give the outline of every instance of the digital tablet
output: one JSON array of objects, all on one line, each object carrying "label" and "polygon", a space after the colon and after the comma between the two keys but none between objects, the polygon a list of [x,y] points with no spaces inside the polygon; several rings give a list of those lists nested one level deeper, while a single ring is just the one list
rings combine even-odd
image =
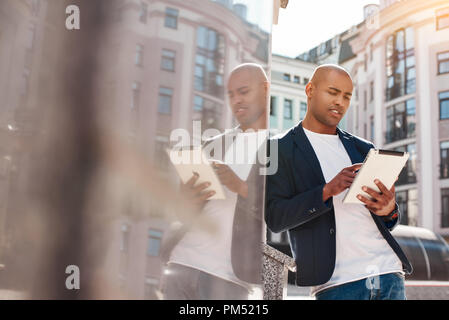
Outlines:
[{"label": "digital tablet", "polygon": [[389,189],[392,187],[405,165],[409,157],[409,153],[395,151],[375,149],[371,149],[365,159],[355,178],[343,200],[343,203],[350,203],[365,204],[357,198],[358,193],[369,199],[373,199],[370,195],[363,191],[361,187],[366,186],[378,192],[381,192],[374,182],[375,178],[379,180]]},{"label": "digital tablet", "polygon": [[196,147],[194,148],[190,148],[178,150],[166,150],[170,159],[183,183],[186,183],[192,177],[194,173],[198,173],[199,177],[195,185],[210,181],[211,185],[203,191],[216,191],[215,195],[211,196],[208,200],[219,199],[227,199],[222,185],[212,165],[212,162],[221,162],[214,159],[213,160],[209,160],[204,153],[201,147]]}]

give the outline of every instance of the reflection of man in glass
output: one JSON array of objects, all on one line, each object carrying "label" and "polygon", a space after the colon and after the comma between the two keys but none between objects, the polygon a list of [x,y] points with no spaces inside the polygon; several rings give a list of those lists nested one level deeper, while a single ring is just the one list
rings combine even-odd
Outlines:
[{"label": "reflection of man in glass", "polygon": [[[206,145],[213,145],[213,152],[221,147],[223,158],[211,153],[212,158],[219,161],[214,162],[214,168],[224,188],[226,200],[206,200],[214,194],[206,183],[195,185],[199,177],[195,175],[181,188],[191,201],[199,207],[198,220],[205,219],[214,223],[214,230],[205,230],[197,221],[178,235],[179,241],[174,247],[168,260],[168,267],[164,273],[164,295],[166,299],[247,299],[254,284],[261,284],[261,245],[263,238],[262,226],[263,190],[263,176],[258,173],[260,167],[257,163],[257,152],[264,147],[265,140],[261,138],[266,132],[267,115],[268,81],[264,70],[257,64],[243,64],[233,70],[228,78],[227,88],[231,109],[239,123],[239,127],[209,140]],[[237,160],[242,153],[246,153],[243,162]],[[225,142],[230,140],[232,144],[228,146]]]}]

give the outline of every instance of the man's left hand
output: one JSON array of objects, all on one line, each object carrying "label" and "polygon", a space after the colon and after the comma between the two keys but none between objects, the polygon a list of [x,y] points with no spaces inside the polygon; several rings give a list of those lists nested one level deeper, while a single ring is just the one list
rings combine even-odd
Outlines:
[{"label": "man's left hand", "polygon": [[248,188],[247,183],[239,178],[228,165],[215,162],[214,161],[213,166],[221,183],[227,187],[231,191],[240,195],[245,198],[248,196]]},{"label": "man's left hand", "polygon": [[377,179],[374,181],[378,187],[380,191],[380,193],[368,187],[364,186],[362,190],[371,196],[374,199],[371,200],[359,194],[358,199],[363,202],[368,210],[375,214],[379,216],[386,216],[390,214],[395,208],[395,186],[393,185],[389,191],[386,187],[382,182]]}]

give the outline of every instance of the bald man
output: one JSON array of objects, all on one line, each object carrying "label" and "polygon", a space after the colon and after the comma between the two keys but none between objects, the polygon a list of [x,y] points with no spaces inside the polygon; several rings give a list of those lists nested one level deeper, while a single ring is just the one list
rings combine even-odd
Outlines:
[{"label": "bald man", "polygon": [[336,65],[322,65],[317,68],[306,88],[308,108],[304,120],[278,140],[278,170],[276,174],[267,177],[266,212],[265,218],[268,228],[275,232],[288,231],[290,246],[298,268],[296,281],[298,286],[310,286],[312,294],[319,300],[344,299],[405,299],[404,274],[413,271],[410,263],[390,232],[400,221],[400,213],[395,202],[394,186],[389,190],[379,181],[375,181],[381,192],[367,189],[373,200],[358,197],[364,204],[343,204],[343,199],[369,150],[375,147],[372,143],[341,130],[337,126],[349,108],[353,89],[352,78],[346,70]]},{"label": "bald man", "polygon": [[[260,138],[266,131],[269,84],[265,72],[260,65],[248,63],[236,67],[229,75],[227,83],[227,91],[231,110],[239,124],[237,128],[212,138],[205,144],[204,149],[212,151],[210,155],[211,160],[217,160],[214,165],[218,177],[224,188],[226,200],[208,200],[215,192],[209,189],[208,182],[197,185],[199,175],[194,175],[181,189],[199,209],[198,220],[205,219],[213,222],[216,229],[212,232],[202,229],[202,224],[194,222],[191,227],[185,229],[177,236],[178,242],[171,251],[168,261],[168,265],[163,278],[163,291],[165,299],[187,299],[191,300],[214,299],[247,299],[254,288],[261,285],[261,245],[263,238],[263,183],[264,177],[259,174],[260,165],[256,161],[256,153],[263,149],[266,141]],[[244,161],[237,161],[236,156],[242,152],[247,156]],[[231,141],[233,145],[226,145],[226,141]]]}]

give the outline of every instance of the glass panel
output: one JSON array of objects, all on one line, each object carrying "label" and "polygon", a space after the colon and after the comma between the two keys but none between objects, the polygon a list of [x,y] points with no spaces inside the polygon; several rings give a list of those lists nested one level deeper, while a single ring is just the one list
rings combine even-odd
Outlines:
[{"label": "glass panel", "polygon": [[440,102],[440,119],[449,119],[449,100],[445,100]]},{"label": "glass panel", "polygon": [[397,31],[396,38],[396,47],[395,49],[399,52],[403,52],[404,50],[404,31],[402,30],[398,32]]},{"label": "glass panel", "polygon": [[405,30],[406,34],[406,48],[407,50],[415,48],[414,47],[414,31],[412,27],[410,27]]},{"label": "glass panel", "polygon": [[[260,241],[263,237],[264,181],[259,169],[263,168],[268,115],[268,94],[265,88],[266,74],[270,74],[271,38],[273,0],[214,0],[169,1],[159,0],[26,0],[0,1],[0,293],[6,289],[30,299],[71,299],[78,294],[87,299],[128,299],[161,298],[154,293],[156,285],[172,281],[181,287],[188,274],[163,272],[167,261],[181,261],[234,283],[241,281],[242,296],[225,293],[219,299],[229,300],[262,297],[245,288],[260,288],[262,259]],[[181,188],[181,182],[187,182],[176,170],[176,159],[170,158],[166,152],[179,144],[206,149],[213,143],[218,155],[220,147],[223,156],[216,159],[229,164],[229,171],[247,183],[248,195],[223,187],[225,197],[209,199],[201,209],[194,204],[195,198]],[[76,293],[65,288],[65,267],[72,264],[99,277],[88,277],[89,287]],[[72,32],[64,27],[66,7],[73,4],[79,5],[81,28]],[[163,243],[177,225],[190,227],[185,236],[172,250],[165,250]],[[234,148],[239,155],[245,156],[242,165],[230,156]],[[123,224],[128,224],[130,232],[120,230]],[[240,131],[257,130],[258,136]],[[248,96],[242,91],[240,87],[248,87]],[[210,288],[210,293],[218,292],[218,288]],[[231,141],[221,144],[223,137]],[[241,142],[251,138],[247,145]]]},{"label": "glass panel", "polygon": [[447,59],[449,59],[449,51],[445,52],[443,52],[438,54],[437,56],[439,61]]},{"label": "glass panel", "polygon": [[439,95],[439,99],[449,99],[449,91],[444,91],[446,92],[440,92]]},{"label": "glass panel", "polygon": [[438,66],[439,72],[440,74],[444,73],[448,73],[449,71],[449,61],[444,61],[446,62],[440,62]]}]

